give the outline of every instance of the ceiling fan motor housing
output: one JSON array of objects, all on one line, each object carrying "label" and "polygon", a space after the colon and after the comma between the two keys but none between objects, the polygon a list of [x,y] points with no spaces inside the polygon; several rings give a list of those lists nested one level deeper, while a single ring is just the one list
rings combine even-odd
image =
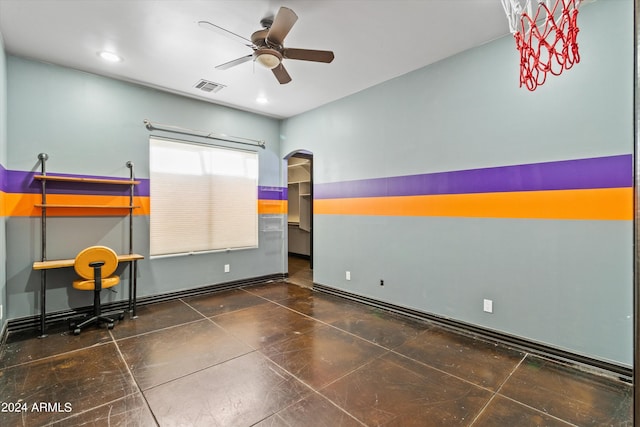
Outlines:
[{"label": "ceiling fan motor housing", "polygon": [[263,29],[255,32],[251,35],[251,40],[254,45],[258,48],[265,47],[267,46],[266,39],[269,30],[267,29]]},{"label": "ceiling fan motor housing", "polygon": [[280,46],[271,46],[266,38],[270,29],[266,28],[265,29],[254,32],[251,37],[251,41],[256,47],[256,48],[253,54],[254,60],[258,62],[265,67],[271,70],[281,64],[283,57]]},{"label": "ceiling fan motor housing", "polygon": [[260,22],[261,26],[266,29],[268,30],[273,24],[273,17],[264,17]]}]

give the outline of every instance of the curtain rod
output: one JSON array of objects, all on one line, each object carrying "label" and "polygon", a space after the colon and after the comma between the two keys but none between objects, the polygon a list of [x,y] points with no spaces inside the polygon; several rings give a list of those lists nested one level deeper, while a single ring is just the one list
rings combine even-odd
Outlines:
[{"label": "curtain rod", "polygon": [[230,136],[222,134],[218,134],[210,132],[194,130],[183,128],[176,126],[153,123],[145,118],[144,123],[146,128],[151,131],[156,130],[169,132],[212,139],[253,146],[258,146],[265,149],[265,141],[239,137]]}]

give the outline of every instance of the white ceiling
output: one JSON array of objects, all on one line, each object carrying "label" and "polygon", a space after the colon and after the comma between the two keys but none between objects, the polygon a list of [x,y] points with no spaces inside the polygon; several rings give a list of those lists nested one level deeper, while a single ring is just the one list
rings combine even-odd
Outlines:
[{"label": "white ceiling", "polygon": [[[0,0],[0,30],[8,53],[141,84],[220,104],[279,118],[296,115],[508,34],[507,19],[499,0]],[[260,19],[276,13],[280,6],[290,7],[298,16],[298,20],[284,41],[286,47],[335,51],[335,60],[329,64],[289,60],[283,61],[293,81],[281,86],[270,71],[250,61],[228,70],[215,70],[215,66],[251,53],[251,49],[226,36],[200,27],[196,22],[206,20],[247,38],[260,27]],[[193,87],[201,78],[227,86],[217,93],[204,93]],[[125,59],[118,63],[106,63],[97,56],[99,50],[112,50]],[[257,96],[265,96],[269,102],[263,105],[256,103]],[[514,62],[518,58],[514,47]]]}]

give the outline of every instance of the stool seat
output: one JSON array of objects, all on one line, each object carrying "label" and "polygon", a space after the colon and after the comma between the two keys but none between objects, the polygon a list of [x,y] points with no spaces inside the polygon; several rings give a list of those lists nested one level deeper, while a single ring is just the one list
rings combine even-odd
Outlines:
[{"label": "stool seat", "polygon": [[[95,290],[95,280],[91,279],[92,280],[87,280],[80,279],[73,281],[72,285],[73,289],[91,291]],[[102,278],[102,284],[101,288],[103,289],[110,288],[119,284],[120,280],[119,276],[109,276],[111,277]]]}]

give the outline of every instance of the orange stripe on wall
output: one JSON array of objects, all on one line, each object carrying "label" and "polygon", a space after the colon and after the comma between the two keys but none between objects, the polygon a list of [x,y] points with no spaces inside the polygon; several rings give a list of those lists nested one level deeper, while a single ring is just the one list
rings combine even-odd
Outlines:
[{"label": "orange stripe on wall", "polygon": [[595,220],[633,220],[633,188],[609,188],[603,189],[510,192],[440,195],[329,199],[314,199],[314,213],[329,215],[361,215],[406,216],[473,217],[505,218]]},{"label": "orange stripe on wall", "polygon": [[6,201],[6,195],[4,192],[0,191],[0,217],[2,217],[7,216]]},{"label": "orange stripe on wall", "polygon": [[[41,216],[41,208],[34,206],[41,203],[41,195],[25,193],[0,193],[0,215],[9,216]],[[129,196],[70,195],[50,194],[47,197],[47,204],[119,206],[126,206],[129,202]],[[113,208],[105,209],[81,207],[73,207],[69,208],[48,208],[47,216],[122,216],[128,213],[128,208]],[[288,202],[284,200],[258,200],[258,214],[286,214],[288,210]],[[134,206],[140,206],[134,210],[134,215],[149,215],[151,210],[150,205],[150,197],[134,197]],[[1,201],[4,196],[4,202]]]},{"label": "orange stripe on wall", "polygon": [[286,214],[288,211],[288,202],[285,200],[258,200],[258,214]]},{"label": "orange stripe on wall", "polygon": [[[70,195],[48,194],[47,199],[47,205],[70,205],[74,206],[61,208],[55,207],[47,208],[47,216],[121,216],[128,214],[128,208],[114,208],[114,206],[129,206],[129,196],[107,196],[85,195]],[[5,196],[5,212],[6,216],[41,216],[41,208],[34,206],[42,203],[41,194],[7,193]],[[134,215],[149,215],[150,209],[150,202],[149,197],[134,197],[133,206],[140,206],[134,210]],[[112,206],[111,208],[106,209],[86,207],[86,205],[100,206]],[[78,205],[85,205],[81,207]]]}]

